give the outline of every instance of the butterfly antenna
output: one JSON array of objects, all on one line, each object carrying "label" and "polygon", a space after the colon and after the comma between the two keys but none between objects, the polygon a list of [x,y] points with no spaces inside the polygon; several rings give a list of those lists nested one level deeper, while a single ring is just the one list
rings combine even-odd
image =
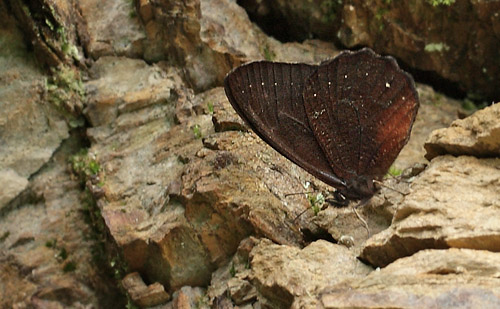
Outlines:
[{"label": "butterfly antenna", "polygon": [[293,223],[296,223],[297,219],[310,209],[313,207],[309,207],[307,208],[297,215],[293,221]]},{"label": "butterfly antenna", "polygon": [[304,192],[292,193],[288,193],[284,195],[286,197],[295,195],[308,194],[314,193],[316,191],[313,191],[309,192]]},{"label": "butterfly antenna", "polygon": [[408,193],[405,193],[394,188],[386,185],[382,182],[378,180],[374,180],[372,181],[380,186],[393,191],[398,193],[404,196],[408,195]]}]

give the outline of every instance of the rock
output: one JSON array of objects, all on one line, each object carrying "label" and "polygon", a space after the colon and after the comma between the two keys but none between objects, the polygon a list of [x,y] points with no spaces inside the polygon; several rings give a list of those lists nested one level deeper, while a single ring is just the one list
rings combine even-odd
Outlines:
[{"label": "rock", "polygon": [[407,66],[422,72],[433,72],[433,74],[416,74],[420,77],[444,88],[451,88],[450,92],[456,92],[457,85],[462,92],[473,93],[487,99],[499,99],[500,89],[494,82],[500,71],[500,64],[494,59],[498,58],[500,27],[500,1],[471,1],[473,0],[404,2],[398,1],[362,1],[358,0],[340,1],[305,1],[297,0],[287,1],[245,0],[238,2],[246,8],[252,17],[267,33],[276,37],[283,41],[301,41],[313,37],[328,41],[340,41],[340,45],[350,48],[367,46],[382,54],[389,54],[394,56]]},{"label": "rock", "polygon": [[237,2],[247,10],[252,19],[269,35],[277,38],[281,41],[300,41],[312,37],[319,37],[325,40],[333,40],[336,36],[336,30],[340,21],[338,14],[342,7],[342,1],[310,1],[292,0],[286,1],[282,0],[272,1],[266,1],[246,0]]},{"label": "rock", "polygon": [[232,308],[233,303],[242,306],[249,304],[256,304],[257,296],[257,289],[250,283],[251,268],[250,270],[249,256],[251,251],[260,241],[258,238],[250,237],[241,241],[235,254],[229,262],[213,272],[211,281],[207,291],[207,295],[210,301],[213,305],[225,305]]},{"label": "rock", "polygon": [[0,17],[2,21],[0,25],[0,35],[2,39],[0,50],[0,119],[0,172],[2,179],[3,188],[0,194],[0,209],[6,205],[25,188],[29,177],[36,172],[48,161],[64,139],[68,137],[69,128],[64,118],[53,105],[47,104],[43,96],[46,76],[40,71],[33,54],[27,51],[23,36],[12,16],[6,16],[7,11],[2,1],[0,5]]},{"label": "rock", "polygon": [[199,287],[195,287],[185,286],[175,293],[174,293],[172,302],[166,305],[167,309],[170,304],[174,308],[190,309],[199,308],[208,308],[207,303],[205,296],[205,290]]},{"label": "rock", "polygon": [[15,17],[25,36],[25,40],[33,49],[37,62],[41,64],[46,68],[52,70],[58,67],[85,67],[84,52],[79,44],[86,42],[87,34],[84,23],[82,19],[78,8],[74,1],[56,1],[36,0],[29,3],[21,3],[17,1],[5,1],[7,8],[2,3],[2,13],[9,13]]},{"label": "rock", "polygon": [[268,240],[264,239],[253,248],[250,254],[251,281],[257,288],[260,300],[269,306],[283,308],[289,308],[292,304],[296,308],[309,308],[315,306],[316,300],[314,296],[320,291],[341,281],[352,280],[366,276],[372,269],[361,263],[346,247],[337,245],[321,240],[314,242],[302,249],[294,247],[274,244]]},{"label": "rock", "polygon": [[16,207],[4,212],[0,218],[0,308],[37,308],[41,307],[60,308],[74,307],[72,308],[124,306],[123,295],[118,291],[112,278],[108,276],[105,265],[96,263],[102,256],[102,244],[87,222],[88,209],[84,208],[80,183],[72,177],[67,169],[67,164],[70,154],[81,147],[80,140],[76,135],[72,135],[55,153],[52,159],[32,177],[26,189],[16,200]]},{"label": "rock", "polygon": [[449,128],[440,129],[432,132],[424,146],[427,152],[426,158],[430,160],[438,155],[449,154],[457,156],[462,155],[470,155],[478,157],[500,157],[500,121],[500,104],[495,104],[483,109],[466,118],[454,121]]},{"label": "rock", "polygon": [[268,37],[256,26],[252,24],[244,10],[233,0],[192,0],[188,1],[178,1],[160,2],[142,1],[138,7],[149,40],[153,42],[162,42],[160,53],[172,55],[169,59],[170,63],[182,68],[184,73],[183,77],[187,84],[197,92],[208,90],[212,87],[222,85],[225,75],[232,68],[244,62],[255,60],[295,61],[318,62],[334,56],[336,51],[332,44],[313,41],[303,44],[292,43],[284,45],[274,39]]},{"label": "rock", "polygon": [[157,282],[154,283],[147,286],[146,285],[138,273],[134,272],[129,274],[122,279],[122,284],[125,289],[130,296],[133,302],[140,306],[141,308],[154,306],[160,304],[164,303],[170,299],[170,295],[166,293],[163,286]]},{"label": "rock", "polygon": [[448,155],[435,158],[426,170],[419,175],[412,184],[411,192],[398,207],[390,228],[374,236],[368,240],[360,257],[374,266],[384,267],[399,258],[411,255],[422,249],[467,248],[493,251],[497,252],[500,245],[500,209],[499,191],[500,167],[500,159],[479,159],[467,156],[453,157]]},{"label": "rock", "polygon": [[[150,66],[142,60],[138,60],[121,57],[101,57],[94,65],[89,72],[91,80],[85,83],[85,87],[88,98],[87,106],[84,111],[93,127],[113,124],[123,129],[127,126],[136,126],[141,120],[141,115],[146,111],[145,107],[158,105],[156,109],[151,109],[158,115],[142,115],[142,117],[158,117],[167,112],[163,103],[177,99],[177,90],[183,88],[183,84],[175,69],[165,68],[160,64]],[[135,120],[129,119],[132,114]],[[115,122],[119,115],[123,116]]]},{"label": "rock", "polygon": [[350,0],[344,4],[342,12],[343,22],[339,31],[339,38],[346,47],[369,46],[380,53],[393,55],[411,67],[423,71],[433,71],[446,80],[457,83],[462,91],[477,93],[490,98],[499,98],[500,90],[492,82],[500,71],[500,65],[493,60],[498,57],[500,15],[492,13],[500,11],[500,1],[481,1],[459,0],[449,4],[432,5],[428,0],[416,3],[392,1],[382,2]]},{"label": "rock", "polygon": [[451,249],[447,250],[423,250],[409,257],[399,259],[381,270],[372,272],[364,278],[338,284],[330,287],[320,296],[321,308],[341,308],[350,307],[363,308],[367,307],[388,308],[455,308],[459,306],[471,308],[492,307],[500,306],[500,289],[498,285],[498,278],[500,271],[500,253],[477,250],[461,249]]},{"label": "rock", "polygon": [[[87,130],[93,143],[90,151],[102,166],[102,175],[98,176],[105,180],[96,197],[103,216],[114,242],[123,249],[125,258],[132,271],[139,271],[150,280],[159,282],[173,291],[185,285],[202,285],[208,283],[213,265],[224,261],[226,254],[235,252],[225,248],[228,244],[217,237],[231,238],[229,245],[236,247],[240,239],[247,235],[248,231],[238,238],[238,233],[231,232],[220,216],[210,214],[212,205],[200,205],[196,195],[190,205],[186,205],[181,187],[173,191],[171,183],[182,180],[183,174],[192,175],[184,169],[186,165],[200,164],[197,154],[203,146],[201,137],[211,134],[213,127],[210,115],[196,115],[197,111],[203,113],[203,108],[194,105],[189,91],[185,91],[174,69],[159,70],[157,66],[149,66],[140,61],[117,58],[103,58],[95,64],[98,80],[88,82],[87,88],[95,87],[99,91],[89,92],[89,102],[96,102],[94,110],[88,109],[88,115],[92,122],[103,125]],[[182,105],[188,106],[193,117],[175,126],[175,111],[183,110]],[[107,107],[100,98],[108,93],[111,98],[113,112],[100,120]],[[213,224],[222,226],[219,230],[210,228],[206,230],[211,225],[201,224],[207,220]],[[138,89],[131,92],[122,92],[130,85],[139,85]],[[113,78],[114,91],[108,92],[109,78]],[[130,76],[121,72],[135,72]]]},{"label": "rock", "polygon": [[[243,126],[226,99],[222,88],[215,88],[194,96],[180,80],[178,71],[163,64],[148,65],[141,61],[114,57],[102,57],[92,69],[91,79],[85,84],[90,104],[85,111],[94,127],[87,129],[92,145],[90,150],[102,167],[103,174],[98,177],[105,180],[102,186],[91,186],[113,241],[124,251],[124,257],[131,269],[173,291],[187,285],[191,286],[208,284],[212,271],[226,264],[234,253],[241,240],[252,234],[264,236],[280,244],[300,246],[306,242],[302,231],[312,230],[311,241],[328,231],[337,239],[353,236],[355,252],[359,251],[363,241],[368,237],[364,226],[350,209],[329,210],[328,220],[311,221],[309,212],[297,219],[298,215],[311,205],[303,195],[287,196],[287,193],[305,192],[305,183],[312,181],[312,188],[328,189],[327,187],[281,156],[252,133],[231,131]],[[375,231],[385,229],[390,221],[390,212],[368,209],[368,213],[378,213],[378,217],[371,220],[377,227]],[[250,287],[243,282],[235,280],[231,283],[235,301],[246,303],[249,299],[240,295]],[[293,50],[320,49],[324,45],[311,41],[289,49],[291,56]],[[317,61],[321,51],[304,54],[304,60]],[[437,117],[437,127],[448,118]],[[346,224],[342,219],[344,212],[349,219]],[[417,154],[422,156],[423,152],[419,144]],[[357,234],[350,234],[355,228]],[[431,114],[441,115],[435,111]]]},{"label": "rock", "polygon": [[88,36],[88,40],[83,44],[92,59],[97,60],[103,56],[125,56],[131,58],[137,58],[144,57],[149,46],[146,38],[146,34],[137,16],[136,10],[132,1],[127,2],[121,1],[106,1],[86,0],[77,2],[86,26]]},{"label": "rock", "polygon": [[0,209],[6,205],[20,193],[27,188],[28,184],[29,184],[28,180],[24,177],[19,176],[16,172],[10,169],[0,170],[0,181],[3,185],[0,188]]}]

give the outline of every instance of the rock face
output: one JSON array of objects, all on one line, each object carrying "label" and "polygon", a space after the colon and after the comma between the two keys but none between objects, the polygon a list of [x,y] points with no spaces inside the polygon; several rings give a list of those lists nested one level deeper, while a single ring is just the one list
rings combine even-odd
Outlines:
[{"label": "rock face", "polygon": [[498,197],[500,193],[500,159],[478,159],[474,157],[466,156],[455,157],[449,156],[442,156],[434,159],[426,170],[412,183],[411,192],[398,207],[390,228],[372,237],[366,244],[361,256],[372,265],[382,267],[401,257],[410,255],[422,249],[431,248],[441,249],[448,248],[468,248],[486,250],[498,252],[500,247],[499,211],[500,201]]},{"label": "rock face", "polygon": [[6,11],[2,4],[0,8],[3,21],[0,25],[0,31],[2,38],[0,64],[0,127],[0,184],[0,210],[28,186],[28,178],[50,159],[53,153],[59,146],[62,140],[68,137],[69,128],[64,118],[55,106],[47,103],[44,97],[45,79],[46,77],[36,64],[33,54],[26,51],[22,33],[17,30],[15,20],[4,13]]},{"label": "rock face", "polygon": [[[329,40],[340,40],[341,44],[349,48],[368,46],[380,53],[394,55],[410,68],[434,74],[424,74],[425,78],[441,83],[447,88],[449,84],[456,83],[462,91],[496,100],[500,99],[500,89],[494,82],[500,71],[499,54],[500,42],[500,1],[475,1],[467,0],[445,1],[383,1],[379,0],[361,1],[356,0],[340,1],[257,1],[247,0],[241,2],[249,10],[250,14],[266,28],[266,20],[270,23],[273,29],[279,28],[277,35],[285,39],[300,40],[313,37]],[[282,28],[274,26],[277,22]]]},{"label": "rock face", "polygon": [[439,155],[447,153],[454,155],[474,155],[480,157],[500,157],[500,121],[500,104],[495,104],[484,109],[465,119],[454,121],[449,128],[444,128],[433,132],[429,137],[425,144],[426,153],[426,158],[430,160]]},{"label": "rock face", "polygon": [[498,284],[498,277],[500,262],[500,254],[486,251],[462,249],[451,249],[449,250],[424,250],[409,257],[403,258],[378,271],[374,271],[364,278],[347,283],[339,284],[328,289],[320,297],[321,303],[320,308],[342,308],[346,307],[369,308],[456,308],[457,305],[476,308],[485,307],[496,307],[500,305],[500,292]]},{"label": "rock face", "polygon": [[82,193],[79,182],[71,176],[67,168],[68,156],[78,145],[79,138],[73,134],[58,150],[47,164],[31,179],[25,191],[16,200],[16,207],[0,218],[0,308],[37,308],[42,307],[55,308],[72,307],[77,308],[90,307],[106,307],[124,305],[124,300],[115,286],[112,277],[104,271],[105,267],[94,263],[102,258],[101,245],[88,223],[85,215],[88,211],[82,203]]},{"label": "rock face", "polygon": [[[92,258],[92,252],[116,249],[117,254],[107,262],[135,305],[166,307],[279,308],[364,307],[374,304],[379,307],[452,307],[459,302],[472,307],[498,304],[499,216],[499,170],[497,126],[498,109],[495,105],[433,134],[427,145],[427,162],[423,145],[432,131],[451,125],[461,104],[437,93],[429,86],[417,84],[421,107],[409,142],[394,165],[403,172],[402,181],[391,178],[370,202],[360,209],[328,207],[315,215],[310,206],[323,206],[318,192],[331,189],[285,159],[253,134],[232,109],[220,85],[228,70],[245,61],[260,59],[294,62],[318,63],[339,53],[332,44],[314,40],[297,43],[282,43],[264,34],[233,0],[203,0],[173,1],[155,0],[95,2],[89,1],[58,1],[44,7],[42,16],[69,16],[76,7],[75,24],[69,37],[79,53],[56,59],[83,77],[82,96],[52,104],[51,95],[62,89],[58,83],[44,90],[44,73],[37,69],[30,53],[12,54],[4,45],[19,50],[26,50],[9,17],[1,20],[0,29],[7,43],[2,45],[2,102],[0,164],[0,246],[0,307],[125,307],[125,299]],[[383,22],[388,33],[396,33],[397,14],[412,5],[420,9],[434,9],[427,1],[417,4],[377,2],[378,7],[391,5],[400,10],[369,18],[375,11],[365,3],[312,1],[296,15],[297,21],[310,15],[306,28],[319,29],[324,22],[342,26],[341,39],[370,40],[371,27],[362,21]],[[66,113],[85,117],[85,141],[67,132],[72,124]],[[463,69],[454,58],[442,59],[441,54],[454,56],[455,50],[436,51],[437,44],[426,52],[455,71]],[[34,1],[26,12],[21,3],[8,6],[0,1],[0,13],[16,10],[19,21],[36,11]],[[387,50],[403,59],[414,56],[412,36],[404,37],[407,46]],[[84,199],[81,184],[68,169],[68,157],[81,149],[79,159],[71,159],[73,170],[83,176],[88,199]],[[469,1],[457,0],[453,6],[435,8],[439,14],[454,14]],[[291,11],[304,2],[275,1],[274,7]],[[322,14],[334,11],[347,17],[343,19],[322,20]],[[475,1],[471,8],[490,8],[498,2]],[[422,55],[414,66],[433,69]],[[381,48],[393,42],[385,37],[373,45]],[[35,29],[51,29],[43,17]],[[261,11],[266,2],[258,2]],[[484,21],[484,13],[475,17]],[[85,224],[92,217],[94,225]],[[337,36],[336,31],[324,35]],[[482,42],[489,42],[486,33]]]},{"label": "rock face", "polygon": [[102,56],[109,55],[124,56],[132,58],[144,58],[150,60],[159,60],[163,58],[155,59],[154,49],[146,38],[146,34],[141,25],[132,1],[104,1],[86,0],[84,1],[79,1],[78,5],[81,11],[83,21],[86,28],[88,39],[85,45],[90,57],[96,60]]},{"label": "rock face", "polygon": [[262,241],[255,246],[250,253],[249,259],[251,270],[250,281],[256,286],[262,302],[268,302],[267,306],[288,308],[292,305],[297,308],[304,307],[312,307],[316,305],[315,301],[310,297],[329,286],[334,285],[340,281],[358,279],[367,275],[372,269],[359,261],[346,247],[320,240],[310,244],[301,250],[298,248],[273,244],[269,241]]}]

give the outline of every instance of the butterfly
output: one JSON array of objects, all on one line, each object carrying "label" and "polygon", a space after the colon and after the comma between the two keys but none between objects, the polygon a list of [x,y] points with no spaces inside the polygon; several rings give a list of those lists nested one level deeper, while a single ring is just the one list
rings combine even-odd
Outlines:
[{"label": "butterfly", "polygon": [[260,138],[284,156],[323,182],[336,188],[337,195],[346,200],[369,200],[378,190],[376,182],[382,179],[408,140],[419,106],[419,101],[413,78],[399,67],[395,59],[378,55],[370,49],[365,48],[355,52],[345,51],[334,58],[317,65],[263,61],[251,62],[235,68],[225,77],[224,87],[227,98],[236,112]]}]

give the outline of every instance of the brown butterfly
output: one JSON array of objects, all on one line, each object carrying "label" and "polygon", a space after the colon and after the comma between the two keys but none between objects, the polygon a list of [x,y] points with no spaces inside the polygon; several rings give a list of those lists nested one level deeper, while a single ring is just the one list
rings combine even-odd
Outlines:
[{"label": "brown butterfly", "polygon": [[225,77],[225,92],[234,109],[256,134],[280,153],[325,183],[336,188],[343,199],[367,200],[377,192],[378,188],[373,181],[381,180],[408,140],[419,106],[418,96],[413,79],[409,74],[400,69],[394,58],[377,55],[371,49],[365,48],[355,52],[345,51],[336,57],[317,66],[298,63],[294,64],[265,61],[248,63],[233,70]]}]

